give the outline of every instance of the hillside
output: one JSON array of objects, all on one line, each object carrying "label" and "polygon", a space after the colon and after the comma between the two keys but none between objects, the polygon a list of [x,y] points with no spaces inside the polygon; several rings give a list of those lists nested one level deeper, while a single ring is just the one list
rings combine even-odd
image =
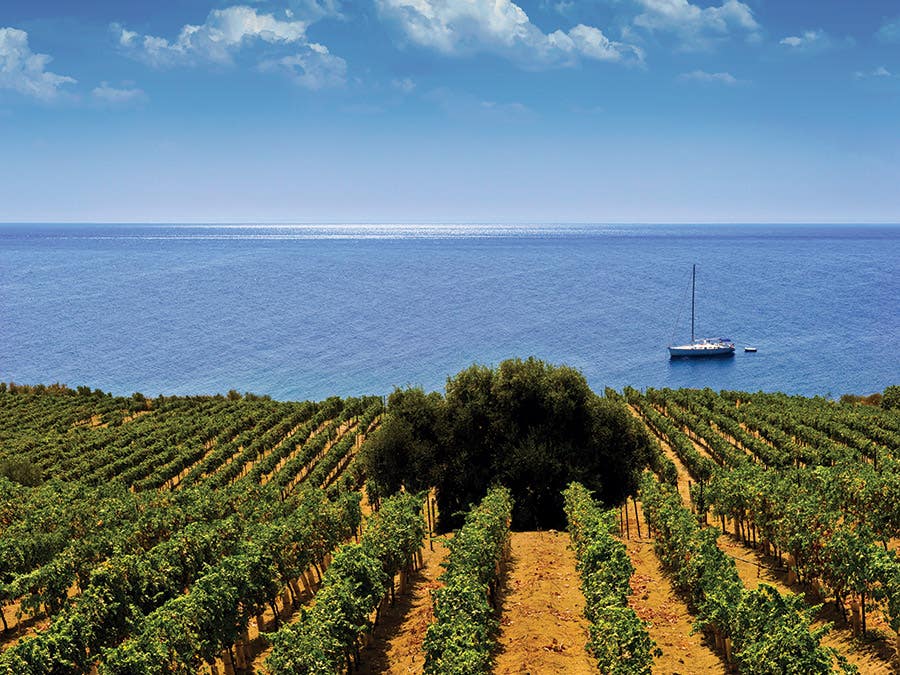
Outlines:
[{"label": "hillside", "polygon": [[[4,626],[0,673],[39,673],[57,664],[70,672],[131,673],[168,672],[307,672],[304,659],[315,653],[338,670],[353,662],[364,672],[455,672],[426,636],[448,593],[473,587],[471,626],[480,637],[459,654],[482,654],[494,672],[589,672],[644,650],[655,672],[775,672],[790,665],[811,672],[895,673],[900,622],[900,442],[900,415],[882,408],[775,394],[674,390],[606,392],[606,404],[620,407],[645,434],[647,469],[635,498],[618,505],[565,504],[570,533],[504,530],[503,518],[475,538],[494,536],[496,557],[478,560],[465,553],[467,538],[436,539],[439,499],[423,494],[368,493],[367,440],[386,422],[381,397],[289,403],[253,396],[122,398],[83,388],[5,386],[0,393],[0,563]],[[467,528],[489,527],[476,509],[464,519]],[[610,615],[600,597],[616,598],[620,608]],[[436,609],[430,591],[450,585]],[[350,615],[357,629],[339,628]],[[442,565],[461,570],[442,577]],[[513,521],[515,490],[507,506]]]}]

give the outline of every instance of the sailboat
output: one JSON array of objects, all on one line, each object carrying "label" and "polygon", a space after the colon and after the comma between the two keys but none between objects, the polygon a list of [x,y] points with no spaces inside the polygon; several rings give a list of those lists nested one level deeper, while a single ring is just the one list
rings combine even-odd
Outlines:
[{"label": "sailboat", "polygon": [[668,350],[671,358],[684,357],[699,357],[730,356],[735,353],[735,346],[731,338],[695,338],[695,298],[696,264],[692,268],[691,307],[691,340],[689,344],[683,345],[669,345]]}]

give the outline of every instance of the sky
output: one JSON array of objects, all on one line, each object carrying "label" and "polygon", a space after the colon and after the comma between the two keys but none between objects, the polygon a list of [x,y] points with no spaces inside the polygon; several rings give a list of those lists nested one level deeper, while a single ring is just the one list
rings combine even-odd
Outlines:
[{"label": "sky", "polygon": [[3,0],[0,4],[0,222],[594,222],[598,223],[815,222],[900,222],[900,0],[326,0],[221,1]]}]

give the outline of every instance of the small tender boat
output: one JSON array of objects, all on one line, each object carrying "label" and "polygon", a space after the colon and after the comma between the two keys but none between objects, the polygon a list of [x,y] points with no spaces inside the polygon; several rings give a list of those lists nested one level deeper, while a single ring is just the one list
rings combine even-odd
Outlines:
[{"label": "small tender boat", "polygon": [[747,346],[743,348],[745,352],[757,352],[757,348],[753,346]]},{"label": "small tender boat", "polygon": [[731,356],[735,353],[735,346],[731,338],[695,338],[694,330],[695,318],[695,295],[696,265],[693,265],[692,274],[692,285],[691,290],[692,294],[691,307],[691,343],[683,345],[669,345],[668,350],[671,358],[682,357],[698,357]]}]

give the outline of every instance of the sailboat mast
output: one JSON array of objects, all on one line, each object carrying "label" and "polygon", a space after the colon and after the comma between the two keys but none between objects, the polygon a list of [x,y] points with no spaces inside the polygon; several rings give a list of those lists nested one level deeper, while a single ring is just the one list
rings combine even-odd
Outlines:
[{"label": "sailboat mast", "polygon": [[696,268],[696,264],[694,264],[692,270],[692,296],[691,337],[691,343],[694,344],[694,330],[695,298],[695,284]]}]

